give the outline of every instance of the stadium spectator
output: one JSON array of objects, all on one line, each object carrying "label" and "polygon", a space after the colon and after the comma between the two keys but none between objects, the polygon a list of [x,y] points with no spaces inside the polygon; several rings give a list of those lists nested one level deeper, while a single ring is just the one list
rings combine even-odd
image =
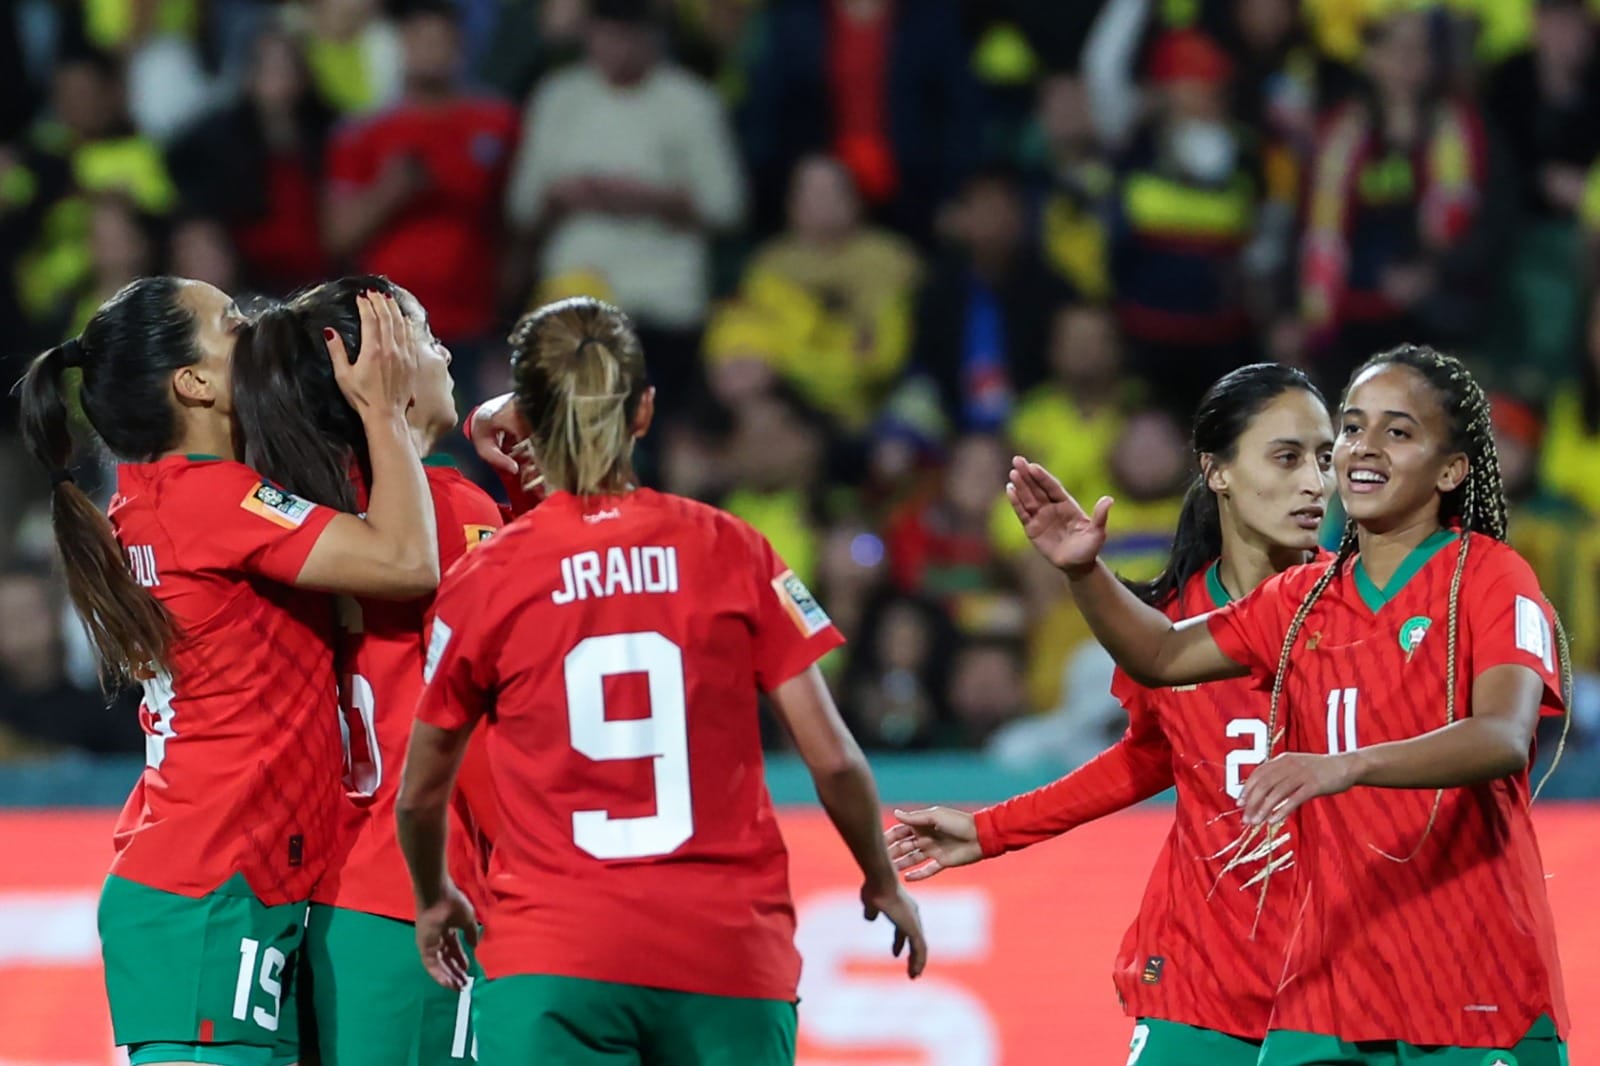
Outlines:
[{"label": "stadium spectator", "polygon": [[191,215],[180,220],[171,227],[167,258],[171,272],[176,275],[208,283],[225,292],[239,293],[239,264],[236,252],[225,227],[217,220],[198,215]]},{"label": "stadium spectator", "polygon": [[[757,249],[742,279],[729,326],[743,323],[743,330],[765,330],[770,341],[755,346],[774,363],[773,369],[848,431],[859,432],[875,413],[908,360],[911,342],[911,305],[921,267],[913,246],[892,232],[863,224],[859,199],[850,172],[833,157],[811,155],[797,164],[790,189],[787,232]],[[719,355],[718,314],[707,334],[708,356],[716,362]]]},{"label": "stadium spectator", "polygon": [[969,178],[946,219],[950,247],[934,268],[920,295],[917,312],[914,362],[938,384],[946,414],[953,426],[983,432],[1003,427],[1018,396],[1043,379],[1050,314],[1071,292],[1040,261],[1029,243],[1018,180],[1007,169],[989,168]]},{"label": "stadium spectator", "polygon": [[526,268],[537,246],[538,274],[546,277],[580,269],[594,270],[606,281],[618,305],[636,321],[656,380],[672,383],[670,405],[691,402],[698,387],[700,335],[709,306],[712,236],[739,223],[744,211],[743,181],[730,129],[711,88],[666,57],[648,0],[596,0],[585,32],[585,62],[552,75],[535,93],[526,112],[523,146],[513,169],[507,200],[508,217],[531,244],[521,264]]},{"label": "stadium spectator", "polygon": [[515,110],[501,100],[469,93],[462,82],[462,43],[455,7],[446,0],[412,4],[403,19],[405,95],[395,107],[338,131],[329,152],[327,205],[323,220],[325,245],[334,258],[352,260],[362,272],[399,277],[428,311],[432,329],[468,371],[476,365],[475,348],[494,332],[499,260],[499,211],[516,134]]},{"label": "stadium spectator", "polygon": [[771,542],[797,576],[809,586],[814,583],[820,548],[819,501],[829,442],[826,422],[790,389],[778,387],[747,400],[737,411],[726,454],[730,488],[720,503],[724,509],[752,525]]},{"label": "stadium spectator", "polygon": [[1129,344],[1131,365],[1151,382],[1152,397],[1175,411],[1189,411],[1212,381],[1236,365],[1253,361],[1254,333],[1247,309],[1242,256],[1255,231],[1261,186],[1249,146],[1228,112],[1232,62],[1214,41],[1195,30],[1162,34],[1152,49],[1148,74],[1159,91],[1152,119],[1138,129],[1119,167],[1111,235],[1112,274],[1118,319]]},{"label": "stadium spectator", "polygon": [[843,159],[868,204],[919,242],[930,238],[938,205],[956,192],[974,163],[974,149],[981,141],[981,101],[972,79],[958,4],[952,0],[919,0],[914,6],[883,0],[777,0],[759,20],[760,41],[750,66],[741,117],[742,140],[753,176],[759,228],[774,228],[780,218],[784,190],[798,158],[823,151]]},{"label": "stadium spectator", "polygon": [[1033,181],[1039,195],[1039,238],[1046,261],[1083,299],[1104,300],[1111,296],[1106,225],[1114,179],[1112,165],[1093,123],[1086,83],[1079,77],[1065,72],[1048,75],[1039,82],[1035,118],[1037,142]]},{"label": "stadium spectator", "polygon": [[306,0],[306,14],[299,20],[307,36],[309,66],[319,95],[341,113],[356,114],[376,112],[401,99],[405,86],[404,46],[399,31],[383,13],[381,0]]},{"label": "stadium spectator", "polygon": [[250,283],[268,292],[284,293],[323,278],[329,268],[317,222],[325,140],[335,116],[313,89],[301,39],[283,28],[271,28],[254,39],[240,98],[199,121],[172,145],[167,157],[186,209],[223,220],[237,247]]},{"label": "stadium spectator", "polygon": [[1595,476],[1600,467],[1600,298],[1592,298],[1592,303],[1580,356],[1573,377],[1552,390],[1541,464],[1542,479],[1549,489],[1569,496],[1583,506],[1590,515],[1600,517],[1600,479]]},{"label": "stadium spectator", "polygon": [[55,308],[48,331],[52,335],[67,336],[79,334],[100,305],[123,287],[140,277],[156,272],[164,254],[163,237],[156,220],[141,213],[127,197],[113,192],[91,198],[88,243],[91,273]]},{"label": "stadium spectator", "polygon": [[861,631],[842,684],[845,712],[854,734],[867,749],[906,751],[950,746],[958,742],[946,696],[949,658],[957,645],[956,636],[941,609],[930,601],[899,593],[885,593],[866,606],[861,622]]}]

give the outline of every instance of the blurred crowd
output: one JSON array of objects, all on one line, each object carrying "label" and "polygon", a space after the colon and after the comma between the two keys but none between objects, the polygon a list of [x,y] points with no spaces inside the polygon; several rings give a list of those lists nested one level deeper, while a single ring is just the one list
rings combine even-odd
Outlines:
[{"label": "blurred crowd", "polygon": [[[1600,28],[1600,2],[1563,0],[389,0],[9,0],[0,22],[0,336],[8,381],[32,353],[77,331],[100,302],[135,276],[162,271],[207,280],[237,295],[275,296],[343,271],[383,272],[416,293],[452,352],[462,410],[506,388],[505,329],[528,306],[580,292],[615,301],[636,320],[660,394],[661,417],[641,459],[647,481],[724,506],[762,530],[852,639],[826,666],[856,734],[874,750],[983,749],[1005,764],[1075,765],[1118,735],[1125,719],[1107,692],[1111,666],[1008,512],[1001,490],[1014,451],[1043,461],[1080,495],[1118,498],[1107,558],[1130,579],[1158,571],[1194,464],[1187,418],[1207,383],[1233,366],[1269,358],[1303,365],[1334,400],[1354,364],[1401,339],[1430,342],[1469,359],[1495,391],[1495,426],[1514,511],[1512,534],[1566,619],[1580,673],[1600,672]],[[132,714],[109,714],[51,571],[46,482],[16,445],[14,404],[0,412],[0,756],[60,749],[137,750]],[[1575,743],[1600,744],[1600,700],[1584,680]]]}]

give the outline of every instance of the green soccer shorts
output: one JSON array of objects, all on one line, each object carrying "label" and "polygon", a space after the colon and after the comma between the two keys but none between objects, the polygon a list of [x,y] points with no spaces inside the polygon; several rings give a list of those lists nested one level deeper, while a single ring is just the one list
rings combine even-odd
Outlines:
[{"label": "green soccer shorts", "polygon": [[471,1024],[471,999],[479,971],[467,988],[457,991],[438,985],[421,964],[413,923],[330,906],[312,903],[307,924],[305,950],[307,984],[321,1066],[449,1066],[474,1060],[475,1036]]},{"label": "green soccer shorts", "polygon": [[1348,1042],[1331,1036],[1282,1030],[1269,1031],[1263,1047],[1259,1066],[1435,1066],[1569,1066],[1566,1044],[1558,1038],[1554,1024],[1547,1015],[1538,1020],[1523,1039],[1510,1049],[1467,1048],[1446,1046],[1422,1046],[1394,1041]]},{"label": "green soccer shorts", "polygon": [[621,1066],[649,1061],[653,1066],[794,1066],[796,1051],[796,1008],[794,1002],[705,995],[559,976],[519,975],[484,981],[478,988],[475,1005],[479,1038],[479,1066]]},{"label": "green soccer shorts", "polygon": [[241,874],[236,874],[221,886],[198,899],[162,891],[113,875],[106,879],[99,902],[98,923],[115,1042],[128,1047],[133,1066],[155,1062],[191,1062],[225,1066],[285,1066],[298,1060],[298,1029],[293,983],[307,908],[304,902],[267,907],[258,900]]},{"label": "green soccer shorts", "polygon": [[1256,1066],[1261,1052],[1262,1042],[1245,1039],[1213,1030],[1152,1018],[1141,1018],[1136,1021],[1129,1047],[1128,1066]]}]

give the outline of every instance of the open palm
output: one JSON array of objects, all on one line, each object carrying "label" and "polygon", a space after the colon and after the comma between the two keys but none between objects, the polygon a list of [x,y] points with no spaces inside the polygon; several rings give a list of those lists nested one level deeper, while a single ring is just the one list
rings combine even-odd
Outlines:
[{"label": "open palm", "polygon": [[1112,501],[1110,497],[1101,497],[1091,514],[1086,512],[1053,475],[1042,466],[1019,457],[1014,457],[1007,488],[1007,497],[1034,548],[1057,568],[1066,569],[1088,566],[1095,562],[1107,538],[1107,520]]}]

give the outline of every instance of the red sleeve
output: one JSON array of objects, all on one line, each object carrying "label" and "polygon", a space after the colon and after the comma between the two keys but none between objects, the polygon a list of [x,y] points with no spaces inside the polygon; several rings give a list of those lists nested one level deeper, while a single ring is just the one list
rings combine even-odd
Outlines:
[{"label": "red sleeve", "polygon": [[827,653],[845,642],[820,604],[760,534],[746,525],[749,537],[753,539],[757,572],[755,620],[755,668],[757,683],[761,691],[768,692],[801,673]]},{"label": "red sleeve", "polygon": [[1148,697],[1150,693],[1117,670],[1111,691],[1130,712],[1129,728],[1115,745],[1060,779],[1031,792],[977,812],[975,820],[982,853],[987,859],[1052,838],[1080,825],[1121,810],[1156,795],[1175,785],[1171,749]]},{"label": "red sleeve", "polygon": [[[184,471],[172,484],[182,495],[175,519],[163,523],[197,566],[254,574],[282,584],[294,584],[318,538],[338,512],[292,494],[269,483],[243,464],[229,461],[201,462]],[[167,497],[163,502],[169,505],[179,502]]]},{"label": "red sleeve", "polygon": [[431,494],[435,511],[441,573],[448,573],[452,567],[471,551],[490,538],[504,524],[500,507],[481,489],[452,468],[429,467],[428,472]]},{"label": "red sleeve", "polygon": [[456,568],[443,580],[429,618],[424,671],[425,686],[416,711],[416,719],[452,732],[470,727],[492,707],[493,669],[478,643],[487,627],[485,616],[486,590],[477,576],[481,571],[470,563]]},{"label": "red sleeve", "polygon": [[1529,564],[1511,549],[1502,548],[1483,560],[1469,589],[1463,588],[1460,599],[1463,621],[1472,638],[1469,669],[1473,681],[1489,669],[1503,665],[1518,665],[1534,670],[1545,684],[1540,710],[1543,715],[1561,715],[1564,705],[1560,679],[1559,651],[1555,640],[1552,611]]},{"label": "red sleeve", "polygon": [[1299,601],[1296,585],[1300,584],[1300,572],[1315,569],[1320,573],[1319,564],[1313,563],[1274,575],[1249,594],[1206,615],[1209,631],[1223,654],[1248,670],[1258,680],[1270,680],[1276,670],[1288,624]]}]

